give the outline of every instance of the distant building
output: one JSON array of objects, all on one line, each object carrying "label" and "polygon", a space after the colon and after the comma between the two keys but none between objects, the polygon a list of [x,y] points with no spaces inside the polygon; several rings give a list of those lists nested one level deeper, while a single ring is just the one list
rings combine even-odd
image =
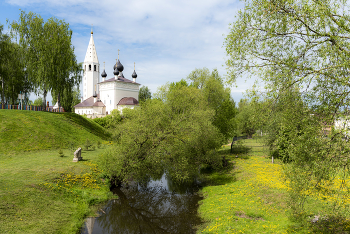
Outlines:
[{"label": "distant building", "polygon": [[140,84],[136,82],[137,75],[135,71],[135,66],[132,76],[131,74],[132,80],[125,78],[123,74],[124,67],[119,60],[119,52],[118,55],[118,59],[113,68],[114,77],[107,79],[105,67],[101,75],[103,81],[99,81],[100,67],[93,38],[93,33],[91,30],[91,36],[83,65],[83,96],[81,102],[75,106],[75,113],[82,115],[85,114],[90,117],[98,117],[110,114],[112,110],[117,109],[121,111],[125,108],[133,108],[138,105],[139,88]]}]

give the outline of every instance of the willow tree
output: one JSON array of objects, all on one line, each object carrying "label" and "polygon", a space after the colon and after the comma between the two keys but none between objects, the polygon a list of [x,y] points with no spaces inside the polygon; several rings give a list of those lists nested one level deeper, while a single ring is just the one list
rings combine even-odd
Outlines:
[{"label": "willow tree", "polygon": [[[55,18],[50,18],[45,22],[40,15],[30,12],[27,14],[23,11],[21,11],[19,22],[14,21],[11,24],[13,34],[19,38],[19,44],[24,48],[25,66],[29,78],[33,83],[38,93],[43,92],[43,105],[45,105],[48,91],[52,92],[54,97],[60,101],[63,95],[70,95],[73,91],[73,87],[79,84],[81,79],[79,66],[74,55],[74,48],[71,43],[72,32],[69,28],[69,24]],[[69,105],[63,107],[69,108]]]},{"label": "willow tree", "polygon": [[24,65],[24,61],[23,50],[19,45],[12,41],[10,36],[2,33],[3,26],[0,24],[0,83],[1,81],[0,90],[0,103],[4,103],[13,104],[17,101],[18,95],[22,90],[23,93],[31,91],[31,85],[28,80],[25,74]]},{"label": "willow tree", "polygon": [[285,95],[290,90],[297,90],[300,94],[303,108],[295,108],[291,105],[286,105],[284,112],[284,123],[281,127],[291,126],[288,131],[291,137],[285,138],[285,133],[278,136],[280,140],[284,138],[287,151],[291,161],[286,168],[291,183],[294,208],[298,213],[311,190],[320,195],[334,197],[332,204],[336,207],[344,207],[343,203],[349,194],[340,185],[348,186],[347,182],[337,186],[328,184],[348,177],[350,160],[348,156],[350,151],[349,144],[341,139],[343,130],[334,131],[327,137],[321,137],[326,126],[332,125],[335,119],[348,116],[342,116],[348,107],[350,99],[350,84],[349,79],[350,59],[350,21],[348,0],[246,0],[244,9],[238,13],[236,20],[232,23],[224,44],[229,57],[227,64],[229,71],[229,83],[240,77],[261,77],[266,83],[267,96],[277,102],[282,96],[287,99],[286,103],[293,103],[292,97]]},{"label": "willow tree", "polygon": [[193,179],[198,172],[199,167],[203,164],[209,164],[213,166],[221,166],[222,162],[222,158],[214,152],[221,146],[222,139],[222,135],[212,123],[214,112],[209,106],[199,89],[192,87],[184,87],[174,88],[168,91],[164,102],[158,99],[150,99],[144,102],[139,109],[134,110],[124,119],[124,123],[118,127],[117,131],[119,132],[118,143],[115,149],[112,149],[101,157],[101,165],[105,173],[117,184],[123,181],[136,180],[143,180],[148,177],[155,178],[160,178],[164,172],[171,176],[174,181],[182,181]]}]

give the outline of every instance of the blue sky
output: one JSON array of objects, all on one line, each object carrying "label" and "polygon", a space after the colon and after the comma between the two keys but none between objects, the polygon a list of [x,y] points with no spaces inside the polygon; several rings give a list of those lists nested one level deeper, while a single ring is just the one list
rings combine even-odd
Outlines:
[{"label": "blue sky", "polygon": [[[83,0],[0,0],[0,22],[7,30],[6,19],[11,22],[19,19],[19,9],[27,12],[31,11],[40,15],[45,19],[55,17],[68,23],[73,31],[72,43],[74,47],[78,62],[83,62],[90,38],[91,24],[93,24],[95,46],[101,67],[105,64],[108,77],[113,77],[113,65],[120,49],[120,60],[124,67],[124,77],[130,78],[133,71],[133,64],[136,63],[136,71],[138,75],[137,82],[150,88],[153,94],[160,85],[186,78],[188,74],[196,68],[206,67],[211,70],[217,68],[222,76],[226,75],[225,63],[226,55],[223,45],[225,37],[229,32],[229,24],[234,21],[236,13],[243,7],[243,3],[237,0],[208,0],[204,1],[194,0],[190,1],[182,0],[130,0],[126,1],[114,0],[103,0],[97,1]],[[253,81],[237,80],[237,87],[231,87],[231,93],[236,103],[242,98],[242,94],[246,89],[250,88]],[[32,94],[31,99],[35,98]]]}]

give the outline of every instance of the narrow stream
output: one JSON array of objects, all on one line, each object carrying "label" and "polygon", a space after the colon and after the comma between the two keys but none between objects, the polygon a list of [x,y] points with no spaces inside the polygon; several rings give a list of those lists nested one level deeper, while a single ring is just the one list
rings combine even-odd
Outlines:
[{"label": "narrow stream", "polygon": [[198,188],[196,184],[186,184],[177,185],[163,175],[160,180],[151,181],[146,185],[135,185],[128,188],[115,188],[112,192],[118,195],[119,199],[109,201],[105,207],[100,210],[99,217],[88,218],[81,232],[83,234],[110,234],[114,233],[137,234],[141,233],[146,234],[150,233],[154,234],[171,233],[195,233],[195,227],[203,222],[197,215],[198,202],[203,198],[197,194]]}]

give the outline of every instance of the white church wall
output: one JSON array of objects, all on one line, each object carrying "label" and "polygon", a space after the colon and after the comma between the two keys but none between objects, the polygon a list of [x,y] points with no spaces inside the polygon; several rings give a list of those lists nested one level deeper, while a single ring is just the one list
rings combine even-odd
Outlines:
[{"label": "white church wall", "polygon": [[93,108],[89,107],[76,107],[75,109],[75,113],[80,115],[87,114],[85,115],[93,114],[93,110],[94,112]]},{"label": "white church wall", "polygon": [[114,91],[113,82],[108,82],[100,85],[100,99],[104,104],[106,107],[106,112],[110,113],[114,108],[113,108],[115,104],[114,97]]},{"label": "white church wall", "polygon": [[117,108],[117,106],[120,100],[125,97],[132,97],[136,99],[137,101],[138,99],[138,90],[130,90],[120,89],[116,89],[115,92],[115,100],[116,100],[114,108]]}]

